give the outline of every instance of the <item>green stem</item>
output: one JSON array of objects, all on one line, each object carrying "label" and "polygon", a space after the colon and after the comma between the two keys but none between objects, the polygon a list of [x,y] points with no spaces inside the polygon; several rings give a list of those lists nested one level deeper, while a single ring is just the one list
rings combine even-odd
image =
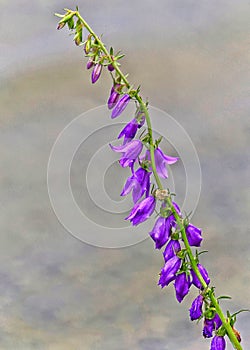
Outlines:
[{"label": "green stem", "polygon": [[[206,294],[208,295],[220,318],[228,336],[235,349],[242,350],[242,348],[231,326],[225,317],[221,309],[217,299],[214,294],[213,290],[209,288],[202,276],[197,266],[197,262],[193,254],[186,235],[185,228],[183,223],[183,219],[179,216],[173,204],[170,195],[166,200],[175,218],[180,230],[182,239],[184,243],[186,251],[188,255],[190,262],[191,266],[193,270],[197,276],[202,286],[206,290]],[[155,180],[159,189],[163,190],[163,186],[158,175],[156,168],[154,151],[155,149],[151,122],[147,106],[143,101],[137,90],[135,91],[133,96],[136,99],[145,115],[147,126],[149,138],[150,155],[151,159],[151,165]],[[131,85],[116,63],[112,58],[108,51],[103,43],[83,18],[78,11],[75,11],[67,10],[72,13],[81,21],[83,25],[94,38],[103,52],[104,53],[127,88],[130,89]]]}]

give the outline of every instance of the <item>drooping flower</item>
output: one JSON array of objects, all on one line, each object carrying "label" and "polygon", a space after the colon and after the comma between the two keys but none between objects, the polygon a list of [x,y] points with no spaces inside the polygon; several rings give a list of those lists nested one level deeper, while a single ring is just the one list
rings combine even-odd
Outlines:
[{"label": "drooping flower", "polygon": [[118,140],[119,139],[124,136],[124,139],[123,144],[125,144],[130,141],[134,138],[138,129],[138,124],[136,119],[134,118],[127,124],[126,125],[122,130],[118,136]]},{"label": "drooping flower", "polygon": [[163,253],[163,255],[165,262],[166,262],[178,253],[181,249],[181,248],[180,244],[178,240],[170,240],[168,244],[167,244],[165,249]]},{"label": "drooping flower", "polygon": [[[178,159],[177,157],[172,157],[164,154],[160,148],[158,147],[154,150],[155,162],[156,168],[158,175],[162,178],[167,178],[168,176],[168,172],[166,167],[167,163],[169,165],[176,163]],[[145,159],[151,161],[150,153],[148,149],[146,152]]]},{"label": "drooping flower", "polygon": [[226,342],[224,338],[224,337],[216,335],[215,335],[212,340],[211,342],[211,346],[210,350],[225,350],[226,348]]},{"label": "drooping flower", "polygon": [[[199,263],[198,262],[197,266],[203,278],[207,285],[210,283],[210,278],[209,278],[207,270]],[[201,283],[193,270],[191,270],[192,278],[192,283],[199,289],[203,289],[203,285],[202,287]]]},{"label": "drooping flower", "polygon": [[108,108],[111,109],[116,105],[118,101],[120,96],[119,89],[121,88],[121,84],[114,84],[116,85],[112,86],[109,98],[107,104],[108,102]]},{"label": "drooping flower", "polygon": [[132,210],[129,216],[124,219],[126,220],[130,220],[132,224],[133,225],[137,225],[145,221],[151,216],[154,211],[156,203],[155,197],[151,196],[148,196],[140,202],[136,204],[135,205]]},{"label": "drooping flower", "polygon": [[161,285],[162,288],[166,286],[172,281],[176,278],[176,274],[180,268],[181,266],[182,261],[181,260],[178,256],[173,256],[172,258],[167,261],[161,271],[159,280],[158,285]]},{"label": "drooping flower", "polygon": [[205,338],[209,338],[213,336],[213,331],[215,331],[219,329],[219,328],[222,324],[222,322],[220,318],[217,313],[216,313],[214,317],[211,319],[209,319],[205,318],[204,322],[203,335]]},{"label": "drooping flower", "polygon": [[177,299],[179,303],[181,303],[185,296],[188,294],[189,290],[191,284],[190,277],[186,272],[182,272],[176,276],[174,284],[176,293],[176,299]]},{"label": "drooping flower", "polygon": [[154,226],[151,232],[149,233],[152,239],[154,240],[155,244],[155,249],[160,249],[165,245],[168,240],[170,235],[170,231],[167,223],[167,219],[163,217],[159,217],[156,221]]},{"label": "drooping flower", "polygon": [[199,319],[202,315],[203,295],[198,295],[198,297],[196,297],[192,303],[190,310],[189,308],[190,316],[191,321]]},{"label": "drooping flower", "polygon": [[122,156],[119,162],[122,167],[132,166],[140,154],[142,150],[143,146],[142,142],[139,140],[134,140],[129,142],[124,145],[118,146],[114,146],[110,145],[113,151],[122,153]]},{"label": "drooping flower", "polygon": [[186,228],[186,234],[188,241],[190,245],[190,246],[194,246],[199,247],[201,243],[202,240],[201,231],[202,233],[201,229],[198,228],[191,224],[189,224]]},{"label": "drooping flower", "polygon": [[150,188],[150,177],[151,173],[144,169],[140,167],[128,178],[121,193],[121,197],[126,195],[132,191],[132,195],[134,203],[136,203],[146,192],[146,197],[148,196]]},{"label": "drooping flower", "polygon": [[121,98],[117,103],[114,108],[112,112],[111,117],[113,119],[119,116],[124,110],[128,104],[131,98],[128,94],[124,94]]},{"label": "drooping flower", "polygon": [[91,79],[93,84],[98,80],[101,74],[102,69],[102,65],[99,63],[95,65],[92,71],[92,74]]}]

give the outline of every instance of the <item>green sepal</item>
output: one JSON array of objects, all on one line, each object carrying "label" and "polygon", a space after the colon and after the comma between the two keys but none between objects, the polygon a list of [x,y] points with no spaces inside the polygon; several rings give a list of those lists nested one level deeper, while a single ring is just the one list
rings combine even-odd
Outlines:
[{"label": "green sepal", "polygon": [[71,30],[74,29],[74,25],[75,26],[73,17],[70,17],[68,21],[67,19],[68,28]]}]

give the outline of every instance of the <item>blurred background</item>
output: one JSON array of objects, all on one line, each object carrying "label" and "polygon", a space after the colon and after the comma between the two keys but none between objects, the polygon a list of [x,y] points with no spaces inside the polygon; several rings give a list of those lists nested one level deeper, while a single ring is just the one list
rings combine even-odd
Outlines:
[{"label": "blurred background", "polygon": [[[107,44],[123,51],[127,55],[123,60],[123,71],[129,72],[132,83],[142,84],[142,94],[153,105],[167,112],[183,126],[190,136],[198,152],[202,173],[202,187],[200,200],[192,221],[204,230],[203,248],[210,251],[202,256],[202,262],[208,269],[217,294],[232,295],[232,301],[223,302],[224,308],[234,312],[242,308],[250,308],[249,168],[249,28],[250,2],[246,0],[205,0],[201,1],[187,0],[104,1],[38,0],[33,2],[25,0],[2,1],[0,19],[0,58],[1,84],[0,89],[1,203],[0,268],[0,349],[30,350],[34,349],[69,350],[126,350],[209,349],[209,341],[201,338],[202,325],[189,322],[188,309],[197,292],[193,289],[180,306],[176,302],[172,285],[162,290],[157,286],[158,274],[162,265],[161,253],[153,249],[153,242],[147,239],[136,245],[121,249],[104,249],[85,244],[70,235],[57,219],[50,204],[46,181],[47,165],[51,149],[58,135],[67,124],[82,112],[106,103],[110,81],[108,74],[103,74],[103,78],[92,87],[81,49],[77,48],[66,30],[56,31],[57,20],[52,14],[78,5],[83,16]],[[236,326],[242,334],[242,347],[247,350],[250,346],[250,317],[247,312],[239,315]]]}]

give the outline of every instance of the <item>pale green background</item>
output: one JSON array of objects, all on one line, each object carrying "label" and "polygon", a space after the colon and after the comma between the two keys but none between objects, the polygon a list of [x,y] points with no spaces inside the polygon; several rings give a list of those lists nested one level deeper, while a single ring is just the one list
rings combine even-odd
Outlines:
[{"label": "pale green background", "polygon": [[[89,73],[85,70],[81,51],[75,47],[65,30],[57,33],[54,12],[77,5],[72,1],[1,1],[0,25],[1,113],[1,176],[0,307],[0,349],[27,350],[35,349],[62,350],[126,350],[209,349],[209,342],[201,337],[201,326],[189,321],[188,312],[195,290],[179,306],[175,300],[172,286],[162,291],[157,285],[157,278],[162,262],[161,254],[153,249],[153,244],[149,239],[135,246],[117,250],[101,249],[87,245],[75,239],[60,225],[50,205],[46,184],[46,168],[51,147],[61,129],[82,112],[105,103],[108,93],[106,87],[109,81],[107,74],[92,88],[89,83]],[[151,103],[172,115],[189,133],[198,151],[202,169],[203,183],[200,201],[193,222],[204,229],[204,248],[209,250],[202,261],[208,269],[216,286],[216,292],[231,295],[233,300],[224,302],[225,308],[229,305],[233,312],[241,308],[250,308],[249,192],[249,26],[250,2],[245,0],[197,1],[192,0],[128,1],[81,1],[77,2],[83,15],[108,43],[125,52],[124,69],[130,73],[131,81],[141,83],[143,96],[149,97]],[[242,332],[244,350],[250,347],[250,319],[247,313],[239,316],[237,327]]]}]

